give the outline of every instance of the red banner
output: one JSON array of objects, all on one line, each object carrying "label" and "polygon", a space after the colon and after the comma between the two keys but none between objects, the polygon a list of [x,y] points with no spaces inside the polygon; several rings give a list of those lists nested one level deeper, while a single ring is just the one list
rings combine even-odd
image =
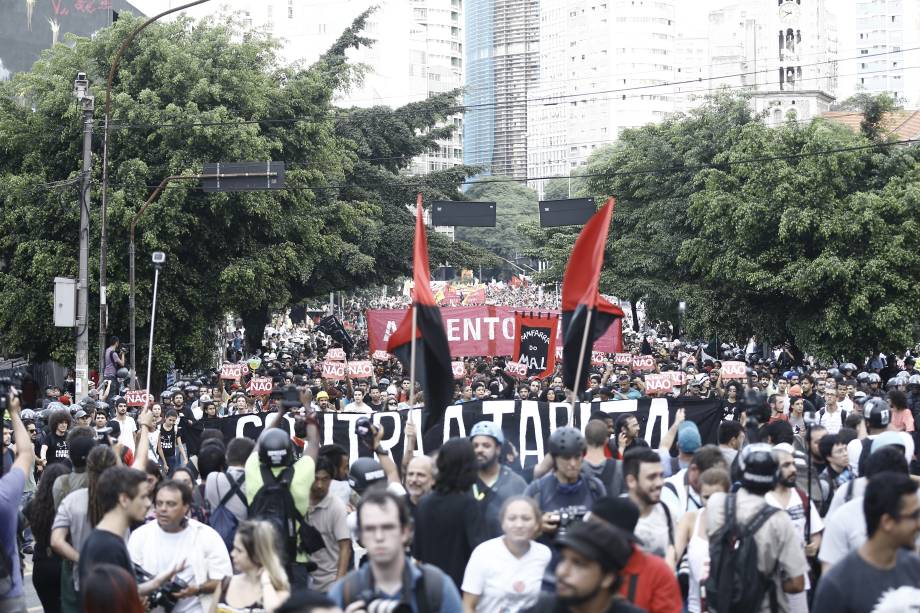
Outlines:
[{"label": "red banner", "polygon": [[[513,356],[515,349],[515,311],[523,307],[497,306],[476,306],[472,307],[441,307],[441,314],[452,356],[456,357],[477,356]],[[405,315],[405,310],[366,310],[370,351],[385,350],[387,341]],[[622,351],[621,326],[615,322],[593,347],[597,352],[615,353]],[[557,330],[556,345],[561,346],[561,330]]]}]

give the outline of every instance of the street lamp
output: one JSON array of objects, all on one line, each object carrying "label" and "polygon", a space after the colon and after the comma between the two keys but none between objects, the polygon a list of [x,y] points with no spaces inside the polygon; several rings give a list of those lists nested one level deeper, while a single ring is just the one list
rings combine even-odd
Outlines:
[{"label": "street lamp", "polygon": [[152,393],[150,381],[151,380],[152,360],[154,333],[156,305],[159,273],[166,259],[165,253],[158,251],[153,253],[151,259],[155,269],[155,274],[153,290],[152,305],[150,323],[150,331],[148,353],[147,375],[145,382],[148,395]]},{"label": "street lamp", "polygon": [[684,317],[686,312],[686,301],[678,301],[678,313],[677,324],[674,336],[676,340],[680,335],[681,321]]}]

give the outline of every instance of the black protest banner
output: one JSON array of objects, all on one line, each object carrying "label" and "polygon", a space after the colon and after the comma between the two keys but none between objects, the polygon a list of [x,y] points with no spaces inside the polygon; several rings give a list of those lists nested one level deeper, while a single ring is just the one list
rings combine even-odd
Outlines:
[{"label": "black protest banner", "polygon": [[515,346],[514,361],[522,363],[527,366],[527,377],[536,376],[541,379],[550,376],[555,370],[555,342],[558,325],[558,314],[549,314],[545,316],[515,312]]},{"label": "black protest banner", "polygon": [[[476,401],[448,407],[443,420],[432,429],[421,443],[422,453],[431,452],[451,437],[465,437],[475,423],[486,419],[494,421],[502,428],[507,441],[513,444],[519,454],[517,460],[523,468],[533,466],[541,460],[546,451],[545,443],[553,430],[570,424],[583,430],[589,419],[596,412],[606,413],[615,418],[623,414],[634,414],[640,423],[640,436],[656,449],[663,434],[672,426],[677,409],[686,408],[686,419],[697,424],[703,443],[717,443],[717,431],[721,416],[721,402],[717,399],[667,398],[642,399],[604,402],[568,404],[513,400],[503,401]],[[371,455],[370,449],[359,443],[354,423],[364,415],[357,413],[339,413],[327,412],[318,414],[322,444],[336,443],[348,450],[350,459]],[[374,423],[383,427],[385,435],[380,445],[390,450],[397,465],[401,462],[405,440],[405,424],[409,416],[418,425],[421,421],[421,408],[401,411],[378,412],[371,416]],[[269,414],[249,414],[220,418],[206,419],[199,422],[202,427],[219,429],[227,440],[238,436],[257,439]],[[286,416],[281,425],[292,431],[293,417]]]}]

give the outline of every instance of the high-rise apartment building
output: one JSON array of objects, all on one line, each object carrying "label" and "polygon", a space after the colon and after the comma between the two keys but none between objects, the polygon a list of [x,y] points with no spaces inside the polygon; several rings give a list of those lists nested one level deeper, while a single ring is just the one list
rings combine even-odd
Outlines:
[{"label": "high-rise apartment building", "polygon": [[482,167],[484,174],[501,175],[523,178],[527,176],[528,95],[538,76],[538,56],[537,52],[539,0],[465,0],[465,66],[466,88],[464,94],[464,162],[468,164]]},{"label": "high-rise apartment building", "polygon": [[854,59],[843,64],[841,70],[847,75],[841,79],[848,94],[863,92],[873,94],[887,92],[908,108],[918,108],[920,104],[920,12],[920,0],[855,0],[855,5],[848,14],[849,20],[841,30],[847,34],[843,44]]},{"label": "high-rise apartment building", "polygon": [[[375,41],[371,47],[349,50],[349,59],[356,64],[363,64],[367,69],[362,82],[347,91],[339,92],[335,100],[337,105],[367,107],[380,105],[394,107],[426,99],[429,95],[463,88],[463,0],[260,0],[216,0],[190,9],[186,13],[196,18],[236,14],[246,28],[264,29],[282,41],[281,56],[285,62],[307,65],[317,60],[338,38],[357,16],[372,6],[377,8],[369,16],[363,35]],[[440,170],[463,163],[461,119],[459,115],[448,119],[459,127],[452,138],[439,141],[437,149],[415,158],[409,168],[416,173]],[[148,5],[165,11],[162,0],[147,0]],[[169,0],[171,4],[178,5],[186,0]]]},{"label": "high-rise apartment building", "polygon": [[[539,80],[528,101],[528,174],[534,187],[541,193],[547,177],[564,176],[586,163],[593,150],[614,141],[624,129],[660,121],[676,110],[673,87],[668,86],[680,73],[678,67],[693,61],[677,59],[676,0],[541,0],[539,13],[540,63]],[[698,51],[700,41],[686,42],[687,50]]]}]

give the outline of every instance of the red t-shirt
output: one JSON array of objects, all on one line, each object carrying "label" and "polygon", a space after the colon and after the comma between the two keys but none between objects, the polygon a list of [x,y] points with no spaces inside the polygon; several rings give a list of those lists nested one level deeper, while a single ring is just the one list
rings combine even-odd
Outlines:
[{"label": "red t-shirt", "polygon": [[[680,588],[674,573],[663,559],[651,554],[647,554],[634,545],[632,554],[628,563],[621,573],[623,579],[620,594],[630,600],[635,605],[650,613],[680,613],[683,609],[683,605]],[[631,600],[629,593],[633,591]]]}]

